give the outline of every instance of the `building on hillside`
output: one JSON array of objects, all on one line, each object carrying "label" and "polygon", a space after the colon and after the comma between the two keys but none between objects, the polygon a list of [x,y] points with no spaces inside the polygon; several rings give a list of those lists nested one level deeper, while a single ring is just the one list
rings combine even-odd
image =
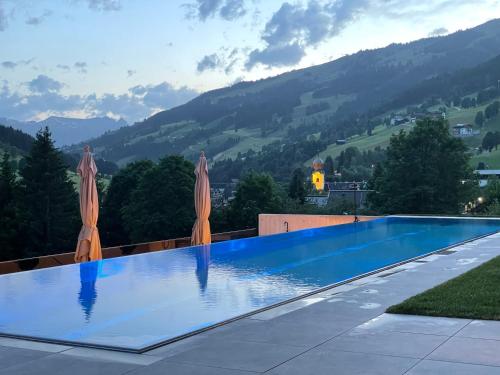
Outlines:
[{"label": "building on hillside", "polygon": [[496,169],[486,169],[482,170],[477,170],[474,172],[478,175],[479,181],[479,186],[482,187],[486,187],[488,184],[488,182],[496,179],[500,179],[500,170]]},{"label": "building on hillside", "polygon": [[325,182],[325,186],[323,192],[315,192],[306,196],[306,202],[321,207],[338,204],[344,202],[349,205],[355,203],[357,209],[365,208],[367,204],[367,196],[372,190],[367,189],[366,182],[362,181],[363,182]]},{"label": "building on hillside", "polygon": [[319,207],[323,207],[327,205],[329,201],[329,193],[330,192],[326,191],[321,194],[309,194],[305,197],[305,201],[308,203],[313,204]]},{"label": "building on hillside", "polygon": [[397,126],[406,123],[410,122],[410,118],[399,115],[395,115],[397,116],[392,117],[390,121],[390,125],[393,126]]},{"label": "building on hillside", "polygon": [[339,203],[343,201],[348,203],[355,202],[357,208],[365,208],[366,206],[368,193],[374,190],[367,189],[367,183],[364,181],[360,182],[332,182],[328,183],[329,193],[329,199],[328,204],[334,204]]},{"label": "building on hillside", "polygon": [[234,197],[238,180],[233,180],[229,183],[212,183],[210,189],[211,198],[211,202],[213,207],[223,207],[227,206]]},{"label": "building on hillside", "polygon": [[336,141],[336,145],[343,145],[347,143],[348,142],[344,139],[337,139]]},{"label": "building on hillside", "polygon": [[474,132],[473,127],[471,124],[458,124],[454,126],[453,125],[452,130],[453,136],[458,137],[469,137],[477,134]]}]

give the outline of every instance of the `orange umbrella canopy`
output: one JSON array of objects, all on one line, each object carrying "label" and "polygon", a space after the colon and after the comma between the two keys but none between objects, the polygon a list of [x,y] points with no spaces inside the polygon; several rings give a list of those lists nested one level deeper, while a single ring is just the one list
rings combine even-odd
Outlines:
[{"label": "orange umbrella canopy", "polygon": [[80,177],[80,211],[83,224],[78,238],[78,242],[75,255],[75,262],[84,262],[102,259],[101,245],[97,225],[99,209],[98,197],[96,183],[96,178],[97,168],[89,147],[85,146],[83,156],[77,168],[77,172]]},{"label": "orange umbrella canopy", "polygon": [[210,224],[208,219],[210,215],[211,207],[210,188],[208,174],[208,165],[204,153],[202,152],[198,163],[195,169],[196,180],[194,193],[195,211],[196,209],[197,218],[192,229],[191,244],[194,245],[207,244],[211,243],[211,239]]}]

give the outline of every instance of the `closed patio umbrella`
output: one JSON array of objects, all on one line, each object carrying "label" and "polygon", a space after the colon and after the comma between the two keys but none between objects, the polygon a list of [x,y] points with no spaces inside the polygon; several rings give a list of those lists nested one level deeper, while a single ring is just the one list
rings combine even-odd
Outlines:
[{"label": "closed patio umbrella", "polygon": [[208,174],[208,168],[207,161],[203,152],[201,152],[200,158],[195,170],[196,179],[194,195],[195,207],[197,217],[192,230],[191,245],[210,244],[211,242],[211,237],[210,226],[208,218],[209,218],[211,209],[210,188]]},{"label": "closed patio umbrella", "polygon": [[97,225],[99,208],[96,181],[97,168],[90,150],[89,146],[85,146],[84,150],[84,154],[77,168],[77,172],[80,177],[80,211],[83,224],[78,238],[78,242],[75,257],[75,262],[84,262],[102,259],[101,245]]}]

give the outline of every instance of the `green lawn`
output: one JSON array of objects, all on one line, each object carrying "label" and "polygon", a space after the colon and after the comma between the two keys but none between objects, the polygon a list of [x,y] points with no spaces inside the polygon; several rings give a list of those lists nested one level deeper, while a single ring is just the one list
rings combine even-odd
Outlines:
[{"label": "green lawn", "polygon": [[474,319],[500,320],[500,257],[498,257],[462,275],[447,282],[437,286],[423,293],[410,298],[402,303],[391,307],[386,311],[390,313],[450,317]]},{"label": "green lawn", "polygon": [[[342,151],[349,147],[356,147],[361,151],[373,149],[378,146],[385,148],[389,145],[390,137],[401,130],[410,130],[414,126],[410,124],[406,124],[388,128],[384,125],[380,125],[375,128],[371,136],[366,135],[368,134],[359,135],[348,138],[346,144],[340,145],[333,144],[328,146],[326,150],[320,152],[320,157],[324,159],[329,155],[333,158],[339,156]],[[309,166],[314,158],[312,158],[305,163],[305,165]]]}]

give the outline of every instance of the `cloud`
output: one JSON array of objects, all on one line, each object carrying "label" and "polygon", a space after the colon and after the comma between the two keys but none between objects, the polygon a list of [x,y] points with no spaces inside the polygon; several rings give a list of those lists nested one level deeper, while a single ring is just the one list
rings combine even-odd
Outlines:
[{"label": "cloud", "polygon": [[220,9],[219,13],[222,18],[226,20],[231,21],[239,18],[244,16],[247,12],[244,5],[244,0],[226,0],[226,3]]},{"label": "cloud", "polygon": [[88,66],[86,62],[76,62],[75,61],[74,66],[78,71],[79,73],[86,74],[87,72],[87,68]]},{"label": "cloud", "polygon": [[3,61],[1,64],[2,67],[8,69],[12,69],[16,68],[18,64],[12,61]]},{"label": "cloud", "polygon": [[40,24],[45,21],[45,19],[52,15],[52,11],[48,10],[45,10],[42,15],[38,16],[30,17],[25,21],[26,24],[36,26]]},{"label": "cloud", "polygon": [[118,11],[122,9],[122,7],[121,0],[83,0],[88,3],[88,7],[93,10],[100,11]]},{"label": "cloud", "polygon": [[29,65],[36,59],[32,58],[31,59],[25,60],[19,60],[15,62],[13,61],[4,61],[0,63],[0,64],[3,68],[10,69],[14,69],[18,67],[19,66],[25,65]]},{"label": "cloud", "polygon": [[288,66],[297,64],[305,54],[306,47],[317,45],[327,38],[338,34],[348,24],[356,19],[364,8],[370,4],[370,0],[342,0],[323,2],[311,0],[307,5],[284,3],[266,24],[265,28],[261,36],[266,45],[263,49],[255,49],[251,52],[245,65],[248,70],[259,64],[270,66]]},{"label": "cloud", "polygon": [[195,18],[201,21],[205,21],[208,18],[218,16],[225,20],[230,21],[243,17],[247,12],[245,5],[245,0],[196,0],[196,1],[183,5],[187,10],[186,16],[189,18]]},{"label": "cloud", "polygon": [[26,95],[11,91],[6,81],[0,88],[0,113],[4,117],[22,120],[37,118],[41,115],[52,115],[67,116],[73,113],[84,113],[90,117],[107,115],[116,118],[123,117],[127,122],[132,123],[147,117],[160,110],[167,109],[183,104],[199,94],[195,91],[186,87],[176,88],[166,82],[154,85],[137,86],[129,89],[126,93],[118,95],[106,94],[99,96],[94,94],[88,95],[63,95],[58,91],[65,85],[45,76],[40,76],[28,83],[30,93]]},{"label": "cloud", "polygon": [[56,65],[57,68],[65,71],[69,71],[71,68],[67,65],[61,64]]},{"label": "cloud", "polygon": [[222,66],[222,62],[218,55],[215,53],[213,54],[204,56],[197,64],[197,70],[200,74],[201,73],[207,70],[216,70],[216,69],[221,67]]},{"label": "cloud", "polygon": [[64,85],[60,82],[53,79],[45,75],[40,75],[32,80],[26,83],[29,89],[32,93],[54,93],[59,92]]},{"label": "cloud", "polygon": [[255,49],[251,52],[245,65],[245,69],[249,70],[258,63],[268,66],[278,67],[287,66],[292,66],[298,64],[305,55],[305,52],[303,47],[297,43],[288,44],[277,46],[269,46],[262,50]]},{"label": "cloud", "polygon": [[449,32],[447,28],[441,27],[435,29],[428,34],[429,37],[435,37],[445,35]]},{"label": "cloud", "polygon": [[[306,4],[285,2],[272,16],[265,26],[260,37],[265,47],[254,49],[248,56],[245,66],[248,71],[258,64],[269,67],[292,66],[297,64],[306,53],[306,48],[315,47],[326,40],[339,34],[348,26],[364,16],[369,16],[373,18],[384,18],[405,19],[409,22],[416,22],[429,16],[444,13],[450,9],[469,4],[469,0],[439,0],[423,2],[418,0],[311,0]],[[443,33],[442,28],[434,30]],[[492,0],[483,0],[487,2]]]},{"label": "cloud", "polygon": [[197,72],[202,73],[205,71],[213,71],[217,70],[222,71],[226,74],[230,74],[234,69],[235,65],[240,61],[240,48],[235,48],[231,49],[227,47],[222,47],[224,48],[220,48],[218,52],[209,55],[205,55],[197,64]]},{"label": "cloud", "polygon": [[164,82],[157,85],[136,86],[128,91],[133,94],[136,99],[141,99],[146,106],[152,109],[158,109],[171,108],[187,102],[197,96],[198,92],[185,86],[179,88],[175,88],[167,82]]},{"label": "cloud", "polygon": [[134,75],[135,73],[136,75],[136,70],[132,70],[130,69],[128,70],[127,71],[127,76],[128,78]]}]

